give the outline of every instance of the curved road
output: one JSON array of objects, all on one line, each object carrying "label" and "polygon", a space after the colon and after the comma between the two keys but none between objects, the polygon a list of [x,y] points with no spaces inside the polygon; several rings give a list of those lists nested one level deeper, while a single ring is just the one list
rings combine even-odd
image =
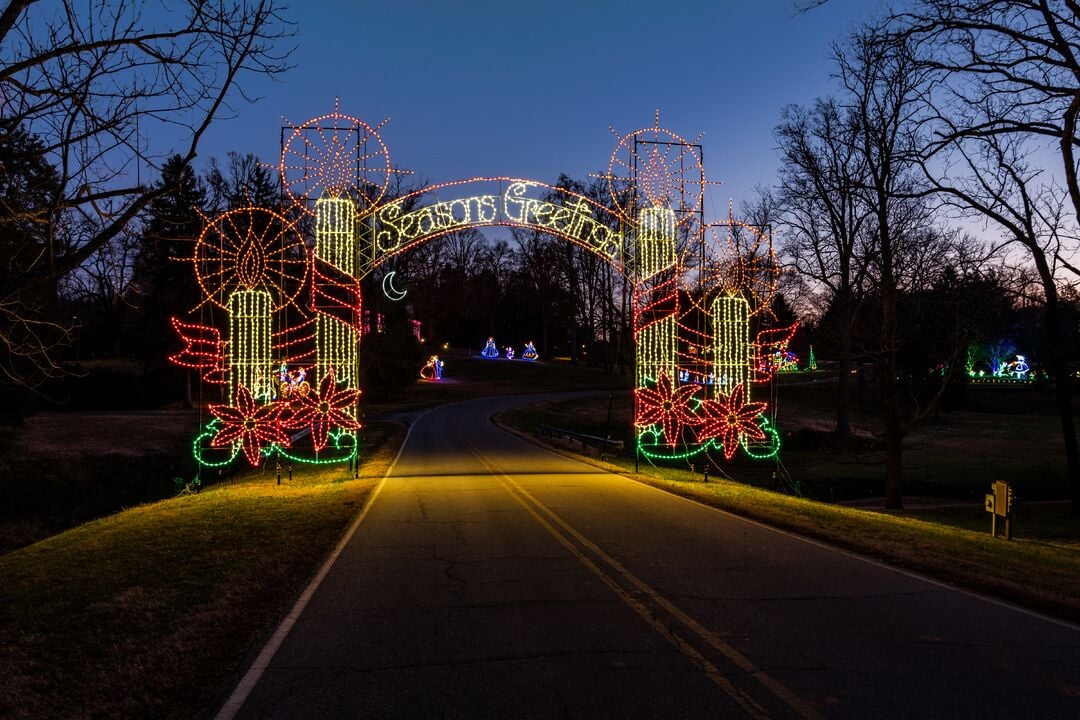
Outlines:
[{"label": "curved road", "polygon": [[539,449],[494,427],[488,420],[495,411],[536,398],[488,398],[436,408],[414,422],[396,467],[376,490],[361,520],[303,609],[296,608],[217,717],[264,718],[969,718],[1079,718],[1080,714],[1080,629],[904,573],[756,524]]}]

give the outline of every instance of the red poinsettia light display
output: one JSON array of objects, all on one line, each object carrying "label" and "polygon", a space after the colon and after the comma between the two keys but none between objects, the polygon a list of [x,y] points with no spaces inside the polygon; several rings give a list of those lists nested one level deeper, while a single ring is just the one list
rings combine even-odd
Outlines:
[{"label": "red poinsettia light display", "polygon": [[223,447],[230,446],[239,441],[249,463],[253,466],[258,466],[262,447],[267,444],[275,443],[285,447],[289,447],[289,436],[283,431],[279,418],[282,407],[276,404],[257,405],[248,388],[241,384],[237,388],[236,405],[211,404],[209,408],[211,413],[221,421],[221,427],[210,443],[212,447]]},{"label": "red poinsettia light display", "polygon": [[355,406],[360,393],[359,389],[338,388],[333,367],[331,367],[321,380],[317,392],[310,392],[293,404],[286,424],[292,428],[309,427],[315,450],[320,451],[326,446],[329,430],[334,427],[349,431],[359,430],[361,425],[347,410]]},{"label": "red poinsettia light display", "polygon": [[747,403],[744,385],[740,384],[734,387],[728,397],[717,400],[705,400],[700,407],[703,418],[702,426],[698,429],[698,441],[703,442],[712,438],[719,438],[722,442],[725,459],[731,460],[744,435],[756,440],[765,440],[766,436],[756,422],[756,418],[767,407],[765,402]]},{"label": "red poinsettia light display", "polygon": [[700,390],[700,386],[691,384],[675,386],[671,378],[665,373],[660,373],[655,388],[641,387],[636,390],[637,402],[637,410],[635,424],[640,427],[662,424],[664,441],[673,447],[679,440],[683,425],[696,425],[701,421],[690,405],[691,401]]}]

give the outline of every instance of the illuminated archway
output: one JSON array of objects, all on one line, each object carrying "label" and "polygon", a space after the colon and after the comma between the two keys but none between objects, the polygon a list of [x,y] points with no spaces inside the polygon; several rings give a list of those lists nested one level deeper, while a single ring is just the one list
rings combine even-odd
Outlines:
[{"label": "illuminated archway", "polygon": [[[534,230],[557,236],[595,253],[613,266],[622,274],[629,275],[624,262],[626,249],[624,231],[604,220],[611,216],[610,209],[583,195],[538,181],[504,177],[469,179],[427,187],[376,207],[369,213],[373,239],[360,251],[361,262],[357,275],[361,278],[389,258],[448,233],[463,229],[500,226]],[[434,202],[404,211],[419,198],[434,196]],[[440,198],[452,190],[454,198]]]},{"label": "illuminated archway", "polygon": [[[727,223],[706,223],[702,212],[705,178],[700,146],[655,125],[620,137],[607,169],[610,204],[538,180],[504,177],[475,178],[431,186],[401,197],[385,199],[393,170],[378,128],[336,111],[294,127],[282,149],[280,172],[292,207],[280,212],[248,207],[209,220],[197,244],[194,272],[207,297],[201,306],[225,313],[227,322],[172,322],[185,347],[170,360],[202,371],[205,382],[225,385],[228,402],[209,406],[212,417],[194,441],[195,457],[202,466],[223,466],[242,454],[252,466],[271,456],[298,462],[338,462],[356,459],[359,386],[358,347],[362,330],[361,279],[395,256],[456,230],[498,226],[533,230],[559,237],[601,257],[633,288],[632,319],[636,357],[635,423],[638,451],[651,458],[733,457],[740,448],[752,458],[770,457],[778,451],[778,434],[765,415],[766,403],[751,400],[751,386],[771,379],[775,352],[790,340],[794,327],[751,332],[751,318],[769,307],[778,271],[767,234],[728,218]],[[304,216],[313,218],[311,251],[298,237]],[[728,227],[724,238],[715,232],[719,224]]]}]

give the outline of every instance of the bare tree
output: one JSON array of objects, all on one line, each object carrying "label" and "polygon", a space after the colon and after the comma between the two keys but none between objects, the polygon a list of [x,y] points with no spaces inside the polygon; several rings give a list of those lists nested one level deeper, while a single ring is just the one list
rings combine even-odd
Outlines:
[{"label": "bare tree", "polygon": [[[865,165],[863,199],[869,210],[866,248],[866,272],[875,300],[880,306],[880,337],[875,350],[875,364],[881,388],[885,453],[885,507],[902,508],[901,494],[903,439],[913,424],[922,420],[938,402],[946,384],[941,384],[937,395],[916,415],[910,418],[899,380],[898,352],[902,342],[899,307],[902,294],[926,284],[928,261],[941,265],[945,236],[934,228],[918,168],[923,101],[932,88],[934,72],[918,62],[913,45],[906,38],[890,34],[885,24],[870,23],[855,31],[846,43],[837,47],[838,76],[846,91],[844,102],[857,128],[855,147]],[[954,372],[957,361],[945,362],[948,373]]]},{"label": "bare tree", "polygon": [[[34,353],[51,363],[56,336],[23,332],[28,323],[56,321],[28,290],[56,284],[59,278],[82,265],[115,238],[166,188],[145,186],[140,175],[178,149],[186,162],[194,158],[205,130],[228,109],[227,99],[235,95],[248,100],[240,85],[251,74],[275,76],[285,70],[287,53],[274,49],[290,31],[278,0],[183,0],[158,8],[130,0],[80,4],[73,0],[11,0],[0,13],[0,133],[24,130],[34,136],[57,175],[52,191],[31,205],[0,207],[0,219],[5,223],[32,222],[44,228],[37,254],[2,279],[0,304],[4,309],[0,338],[20,353]],[[93,219],[98,225],[95,234],[75,240],[61,236],[63,214]],[[8,381],[23,384],[33,381],[26,373],[11,372]]]},{"label": "bare tree", "polygon": [[838,372],[837,380],[836,435],[845,440],[850,434],[850,406],[855,310],[866,276],[866,256],[859,248],[870,220],[870,208],[864,200],[863,188],[867,182],[866,162],[857,143],[861,128],[854,115],[843,111],[835,99],[817,100],[811,108],[787,106],[775,131],[782,160],[777,197],[780,208],[778,223],[783,233],[783,255],[797,273],[809,279],[822,294],[822,304],[828,308],[831,323],[839,328],[832,340]]},{"label": "bare tree", "polygon": [[[897,34],[925,48],[924,66],[943,74],[946,86],[934,99],[939,121],[937,141],[931,152],[946,157],[940,164],[927,166],[929,177],[955,202],[988,218],[1017,248],[1023,248],[1037,271],[1043,297],[1044,342],[1066,454],[1066,471],[1072,491],[1072,514],[1080,517],[1080,458],[1072,407],[1072,378],[1065,356],[1059,286],[1063,270],[1080,277],[1080,270],[1070,261],[1079,244],[1062,230],[1075,227],[1080,216],[1080,186],[1076,153],[1080,142],[1076,127],[1080,118],[1080,5],[1071,0],[917,0],[911,10],[892,17]],[[1040,180],[1029,158],[1040,138],[1055,145],[1069,202],[1068,217],[1052,185]]]},{"label": "bare tree", "polygon": [[44,349],[54,347],[64,336],[64,328],[57,322],[55,283],[40,282],[15,289],[13,284],[27,269],[43,262],[43,254],[60,215],[46,209],[57,191],[59,180],[55,170],[45,159],[41,142],[18,126],[0,133],[0,259],[0,397],[0,405],[4,406],[3,418],[16,420],[22,416],[22,406],[17,388],[34,388],[46,379],[61,372],[57,360]]},{"label": "bare tree", "polygon": [[[115,358],[128,351],[123,342],[126,322],[134,306],[131,291],[135,264],[141,240],[137,233],[123,232],[104,245],[79,268],[65,276],[61,282],[61,294],[91,316],[83,318],[84,322],[74,325],[85,325],[86,321],[94,322],[103,341],[103,349]],[[88,232],[95,232],[97,227],[89,227]]]}]

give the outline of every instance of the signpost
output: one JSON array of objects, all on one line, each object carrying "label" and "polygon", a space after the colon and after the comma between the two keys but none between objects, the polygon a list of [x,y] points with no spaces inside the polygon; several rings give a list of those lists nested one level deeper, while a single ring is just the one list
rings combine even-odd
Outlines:
[{"label": "signpost", "polygon": [[991,492],[985,496],[985,510],[991,513],[992,522],[991,531],[993,536],[997,537],[997,520],[999,516],[1004,519],[1004,527],[1005,539],[1011,539],[1011,522],[1013,513],[1014,497],[1011,485],[1005,481],[995,481],[992,485]]}]

